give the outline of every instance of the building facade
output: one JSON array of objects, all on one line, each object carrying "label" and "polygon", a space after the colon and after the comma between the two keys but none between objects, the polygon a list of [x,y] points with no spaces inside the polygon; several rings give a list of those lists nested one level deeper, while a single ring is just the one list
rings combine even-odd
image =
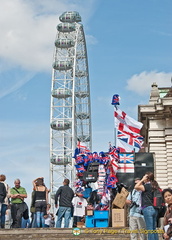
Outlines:
[{"label": "building facade", "polygon": [[138,120],[142,122],[143,126],[141,131],[141,135],[144,136],[145,141],[144,144],[144,148],[140,151],[154,153],[155,158],[154,159],[154,171],[156,179],[162,188],[172,187],[172,88],[159,88],[157,84],[153,82],[150,97],[148,105],[138,105]]}]

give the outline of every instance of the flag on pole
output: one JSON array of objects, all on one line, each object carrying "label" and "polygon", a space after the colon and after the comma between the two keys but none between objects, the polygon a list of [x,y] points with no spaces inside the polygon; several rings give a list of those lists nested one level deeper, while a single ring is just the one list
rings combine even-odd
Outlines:
[{"label": "flag on pole", "polygon": [[119,129],[125,131],[124,127],[129,129],[130,131],[138,134],[143,125],[141,122],[137,121],[129,116],[123,111],[121,111],[118,107],[118,109],[114,111],[115,123],[116,127],[118,128],[120,123],[120,127],[122,128],[123,126],[123,129]]},{"label": "flag on pole", "polygon": [[143,137],[140,135],[133,135],[133,134],[121,131],[118,130],[117,137],[119,139],[129,144],[129,145],[133,145],[132,146],[137,148],[141,148],[141,147],[143,143]]},{"label": "flag on pole", "polygon": [[137,148],[133,147],[135,146],[130,145],[127,143],[117,138],[117,145],[121,153],[122,152],[137,152],[141,149]]},{"label": "flag on pole", "polygon": [[112,145],[110,143],[109,149],[109,153],[107,154],[114,156],[114,157],[117,161],[119,158],[119,154],[118,156],[119,152],[119,149],[114,146],[110,146]]}]

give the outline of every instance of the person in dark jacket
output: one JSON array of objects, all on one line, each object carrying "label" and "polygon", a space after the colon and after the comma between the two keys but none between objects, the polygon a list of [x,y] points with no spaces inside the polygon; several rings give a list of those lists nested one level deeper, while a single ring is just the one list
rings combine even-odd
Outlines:
[{"label": "person in dark jacket", "polygon": [[57,228],[61,228],[62,219],[64,216],[64,228],[68,228],[71,216],[72,206],[72,200],[74,196],[74,194],[73,190],[69,187],[69,183],[70,183],[69,179],[64,179],[63,184],[63,186],[59,187],[55,195],[55,205],[56,209],[58,207],[57,202],[59,199],[59,207],[56,215],[57,215],[56,229]]},{"label": "person in dark jacket", "polygon": [[[6,188],[4,184],[5,183],[0,182],[0,215],[1,213],[2,204],[4,203],[4,200],[6,196]],[[0,219],[0,227],[1,225],[1,217]]]}]

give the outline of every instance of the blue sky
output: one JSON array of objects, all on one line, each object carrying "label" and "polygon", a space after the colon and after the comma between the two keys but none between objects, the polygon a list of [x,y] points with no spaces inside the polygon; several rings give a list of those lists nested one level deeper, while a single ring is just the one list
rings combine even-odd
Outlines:
[{"label": "blue sky", "polygon": [[81,15],[86,37],[90,79],[92,119],[93,151],[107,151],[109,140],[113,143],[114,127],[113,108],[111,101],[113,94],[117,93],[121,96],[120,108],[137,120],[137,104],[147,104],[149,97],[151,84],[156,81],[159,87],[170,87],[171,83],[172,70],[171,66],[172,60],[172,0],[135,0],[129,1],[119,0],[0,0],[0,27],[1,31],[0,46],[0,148],[1,171],[7,176],[7,182],[12,187],[14,179],[21,178],[21,182],[29,193],[32,189],[31,181],[37,177],[45,176],[45,183],[49,186],[49,132],[51,79],[54,44],[56,33],[56,27],[59,22],[59,16],[65,11],[78,11]]}]

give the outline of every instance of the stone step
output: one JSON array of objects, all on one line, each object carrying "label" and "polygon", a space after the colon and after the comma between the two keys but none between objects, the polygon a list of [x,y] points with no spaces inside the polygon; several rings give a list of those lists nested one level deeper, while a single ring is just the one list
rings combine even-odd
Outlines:
[{"label": "stone step", "polygon": [[[129,229],[127,228],[113,228],[109,227],[107,228],[86,228],[78,229],[78,231],[75,230],[71,228],[67,229],[61,228],[41,228],[39,229],[35,228],[21,229],[0,229],[0,240],[30,240],[28,239],[35,240],[53,240],[57,239],[64,240],[70,240],[68,239],[76,240],[80,239],[84,240],[88,240],[92,239],[97,240],[129,240],[130,238]],[[159,239],[162,239],[161,236],[163,234],[159,234]],[[73,235],[75,234],[80,234],[78,235]]]}]

